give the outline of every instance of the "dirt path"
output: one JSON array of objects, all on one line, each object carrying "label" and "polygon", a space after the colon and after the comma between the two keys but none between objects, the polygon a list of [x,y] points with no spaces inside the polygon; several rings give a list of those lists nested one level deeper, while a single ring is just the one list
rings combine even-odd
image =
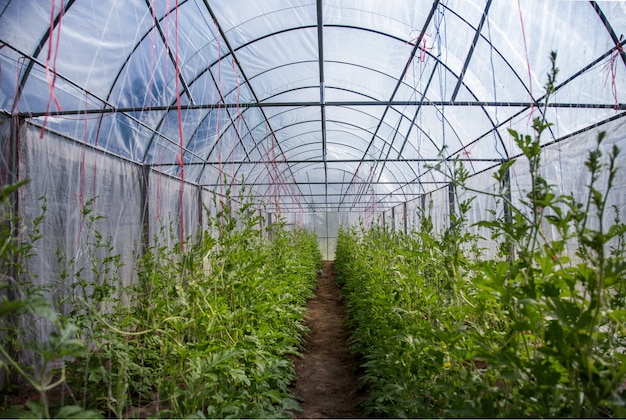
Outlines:
[{"label": "dirt path", "polygon": [[303,410],[294,414],[294,418],[357,418],[362,416],[356,406],[361,399],[357,389],[357,379],[354,373],[355,362],[348,350],[347,340],[350,333],[342,326],[345,316],[339,288],[335,285],[332,261],[324,261],[323,274],[319,277],[314,298],[309,301],[307,313],[305,318],[310,331],[302,358],[295,359],[297,378],[293,386],[294,392]]}]

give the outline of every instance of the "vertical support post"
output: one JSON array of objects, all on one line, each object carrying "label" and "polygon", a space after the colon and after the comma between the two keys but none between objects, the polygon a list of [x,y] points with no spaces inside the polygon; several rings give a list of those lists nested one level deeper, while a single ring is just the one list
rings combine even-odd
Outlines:
[{"label": "vertical support post", "polygon": [[151,168],[144,164],[141,168],[140,190],[140,194],[142,229],[142,254],[145,255],[150,245],[150,227],[149,214],[150,216],[149,205],[150,201],[149,196],[149,180]]},{"label": "vertical support post", "polygon": [[329,258],[330,253],[329,250],[330,243],[329,238],[329,214],[327,210],[325,213],[326,227],[325,231],[326,241],[326,260],[330,259]]},{"label": "vertical support post", "polygon": [[407,215],[408,209],[407,202],[404,202],[403,205],[403,231],[405,235],[408,233],[408,225],[407,221],[408,217],[408,213]]},{"label": "vertical support post", "polygon": [[202,186],[198,185],[197,188],[197,208],[198,216],[197,214],[198,221],[199,231],[197,235],[197,238],[200,243],[202,243],[204,237],[205,231],[203,224],[204,216],[204,210],[202,196],[203,190]]},{"label": "vertical support post", "polygon": [[452,221],[453,217],[456,213],[456,203],[455,199],[456,195],[456,191],[455,187],[453,183],[449,183],[448,186],[448,192],[449,212],[448,217],[449,217],[448,221],[449,221],[448,227],[451,228],[453,227],[453,223]]},{"label": "vertical support post", "polygon": [[[504,194],[505,200],[503,204],[504,208],[503,209],[504,213],[505,223],[509,224],[512,223],[513,216],[512,215],[511,204],[512,200],[511,189],[510,166],[506,171],[503,181],[502,189]],[[508,260],[511,263],[513,263],[515,259],[515,248],[513,243],[509,241],[508,247],[509,251]]]},{"label": "vertical support post", "polygon": [[421,229],[423,221],[426,217],[426,194],[424,194],[420,196],[420,201],[421,217],[419,221],[419,225],[420,229]]},{"label": "vertical support post", "polygon": [[[11,120],[2,120],[3,123],[9,122],[9,129],[1,132],[6,134],[6,145],[7,155],[3,163],[3,177],[0,181],[1,187],[13,184],[19,181],[19,133],[22,126],[23,120],[13,115]],[[0,270],[8,269],[4,274],[9,278],[8,287],[1,292],[10,301],[16,301],[19,297],[17,285],[19,273],[17,269],[19,256],[9,249],[0,261]],[[17,235],[20,228],[15,226],[19,217],[19,192],[9,197],[7,205],[8,214],[0,214],[0,223],[9,235]],[[5,336],[19,329],[18,316],[10,312],[0,323],[1,328],[0,333]],[[18,375],[13,371],[10,375],[8,370],[2,369],[0,373],[0,390],[3,390],[9,386],[18,382]],[[14,339],[7,339],[7,350],[10,357],[19,361],[19,349]]]}]

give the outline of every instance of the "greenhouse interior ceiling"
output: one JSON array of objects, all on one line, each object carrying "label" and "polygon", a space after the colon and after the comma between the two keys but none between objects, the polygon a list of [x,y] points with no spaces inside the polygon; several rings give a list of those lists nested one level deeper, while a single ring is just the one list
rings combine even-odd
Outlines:
[{"label": "greenhouse interior ceiling", "polygon": [[[626,1],[465,0],[431,1],[317,0],[120,0],[116,1],[34,0],[0,0],[0,111],[7,119],[24,121],[39,132],[53,133],[84,147],[211,191],[234,185],[246,185],[256,201],[276,206],[282,212],[381,212],[447,186],[449,179],[436,165],[459,160],[473,176],[520,156],[508,130],[529,131],[534,117],[542,116],[553,124],[541,140],[546,146],[625,117],[626,67]],[[558,73],[553,96],[546,102],[544,87],[554,51]],[[20,169],[13,161],[4,152],[2,174]]]}]

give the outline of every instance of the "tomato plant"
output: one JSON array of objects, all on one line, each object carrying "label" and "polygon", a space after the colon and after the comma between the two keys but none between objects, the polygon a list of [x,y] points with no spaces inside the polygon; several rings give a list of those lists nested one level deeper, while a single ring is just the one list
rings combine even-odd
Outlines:
[{"label": "tomato plant", "polygon": [[[589,151],[585,162],[589,181],[582,199],[560,194],[541,175],[541,136],[550,125],[543,117],[534,119],[532,136],[509,131],[527,163],[531,181],[529,189],[518,203],[513,203],[506,191],[505,174],[513,162],[503,164],[495,176],[504,188],[492,197],[510,208],[511,215],[477,223],[489,229],[506,253],[488,258],[476,250],[475,237],[467,233],[467,217],[472,200],[462,202],[447,231],[435,233],[428,215],[423,215],[420,229],[403,235],[378,226],[371,229],[343,228],[339,235],[336,257],[337,277],[345,292],[350,325],[354,330],[351,339],[352,350],[362,358],[363,384],[369,390],[364,409],[367,414],[396,417],[434,417],[449,416],[478,417],[623,417],[626,398],[625,327],[626,323],[625,286],[626,270],[624,240],[626,226],[620,221],[618,211],[609,229],[603,224],[609,211],[606,201],[616,182],[618,147],[612,147],[605,158],[602,147],[604,134],[599,135],[596,147]],[[451,181],[457,189],[465,188],[466,171],[456,163]],[[546,88],[546,99],[553,91],[557,71],[554,54]],[[553,239],[545,236],[543,226],[551,226],[557,233]]]},{"label": "tomato plant", "polygon": [[[27,310],[46,314],[56,325],[48,343],[37,347],[45,363],[63,358],[61,372],[44,365],[41,375],[31,375],[27,367],[17,362],[6,349],[5,342],[0,343],[1,358],[43,396],[40,403],[7,412],[11,416],[51,417],[46,391],[61,385],[69,390],[71,405],[61,400],[57,414],[66,417],[103,415],[107,417],[286,417],[299,408],[288,387],[296,375],[291,355],[299,354],[305,328],[303,322],[306,302],[311,296],[321,259],[315,236],[304,230],[285,227],[280,221],[261,231],[258,217],[251,210],[251,201],[242,195],[237,211],[224,203],[231,203],[230,197],[214,202],[219,211],[212,217],[208,211],[210,230],[188,240],[184,249],[180,244],[170,247],[154,245],[138,258],[138,283],[124,287],[120,277],[121,260],[115,253],[110,239],[93,229],[94,223],[100,216],[93,213],[89,203],[83,208],[85,241],[83,251],[89,258],[89,266],[78,268],[60,252],[59,259],[67,265],[60,278],[72,292],[59,303],[21,288],[24,298],[3,300],[1,316],[8,310],[20,317]],[[69,307],[68,317],[61,317],[55,308]],[[30,251],[29,245],[17,250],[25,255]]]}]

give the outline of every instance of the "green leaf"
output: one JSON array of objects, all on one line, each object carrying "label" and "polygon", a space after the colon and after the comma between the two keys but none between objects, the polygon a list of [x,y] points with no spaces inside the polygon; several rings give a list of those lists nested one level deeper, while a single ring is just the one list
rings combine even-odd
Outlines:
[{"label": "green leaf", "polygon": [[25,412],[23,417],[19,418],[27,418],[31,419],[33,418],[44,419],[49,417],[47,413],[45,402],[40,399],[36,400],[33,400],[26,403],[26,407],[30,410]]},{"label": "green leaf", "polygon": [[74,405],[68,405],[63,407],[56,413],[55,418],[64,419],[62,418],[81,419],[100,419],[104,417],[101,411],[95,410],[86,410],[80,406]]},{"label": "green leaf", "polygon": [[14,312],[21,310],[27,304],[23,301],[15,300],[9,300],[1,299],[0,302],[1,303],[0,308],[0,318]]}]

